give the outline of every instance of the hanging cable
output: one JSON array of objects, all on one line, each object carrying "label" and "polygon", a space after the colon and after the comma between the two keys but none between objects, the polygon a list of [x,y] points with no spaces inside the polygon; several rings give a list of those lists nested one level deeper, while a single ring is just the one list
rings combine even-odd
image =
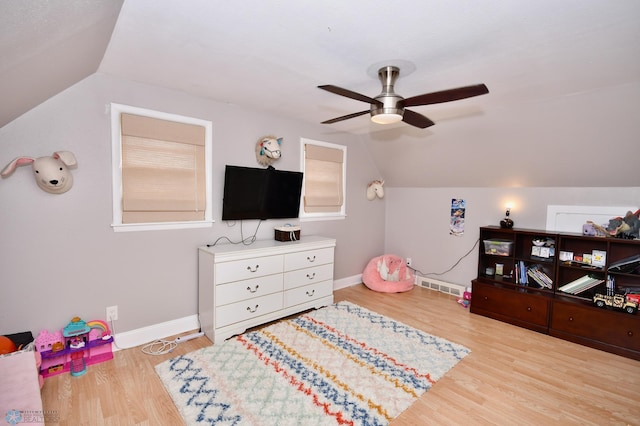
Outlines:
[{"label": "hanging cable", "polygon": [[425,273],[421,271],[410,266],[407,267],[411,269],[415,272],[418,273],[422,276],[426,277],[427,276],[440,276],[445,274],[449,272],[455,268],[462,260],[472,253],[479,243],[480,239],[478,238],[475,242],[471,249],[467,252],[454,263],[451,267],[444,271],[439,273],[433,272],[429,272]]},{"label": "hanging cable", "polygon": [[[225,236],[220,237],[212,243],[205,246],[212,247],[218,244],[221,240],[225,240],[232,244],[238,244],[249,245],[253,244],[256,240],[258,231],[263,220],[259,220],[257,227],[253,234],[249,237],[245,238],[243,231],[243,222],[244,221],[240,220],[240,225],[241,241],[232,241],[229,237]],[[236,225],[235,224],[230,226]]]}]

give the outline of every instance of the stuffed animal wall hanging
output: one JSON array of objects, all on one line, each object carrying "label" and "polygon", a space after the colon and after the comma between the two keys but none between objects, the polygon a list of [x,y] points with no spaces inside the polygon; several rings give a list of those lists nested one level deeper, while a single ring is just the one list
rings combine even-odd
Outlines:
[{"label": "stuffed animal wall hanging", "polygon": [[368,184],[366,195],[369,201],[373,201],[376,197],[381,199],[384,198],[384,191],[383,187],[384,183],[384,180],[374,180]]},{"label": "stuffed animal wall hanging", "polygon": [[36,158],[26,157],[19,157],[10,162],[3,170],[0,174],[2,177],[6,177],[13,173],[18,166],[31,164],[36,182],[40,188],[47,192],[54,194],[61,194],[69,190],[73,184],[73,177],[69,169],[77,164],[76,157],[72,152],[66,151],[56,151],[52,156]]},{"label": "stuffed animal wall hanging", "polygon": [[270,135],[261,138],[257,141],[255,149],[257,162],[263,166],[271,166],[274,162],[280,158],[282,154],[281,149],[282,138],[277,138],[274,136]]}]

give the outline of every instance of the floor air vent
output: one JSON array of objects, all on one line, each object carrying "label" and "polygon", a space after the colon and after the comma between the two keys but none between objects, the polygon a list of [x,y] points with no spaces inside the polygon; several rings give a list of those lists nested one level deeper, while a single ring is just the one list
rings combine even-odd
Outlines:
[{"label": "floor air vent", "polygon": [[455,284],[433,279],[424,277],[418,277],[418,283],[423,287],[459,297],[463,297],[463,294],[466,290],[465,286],[459,284]]}]

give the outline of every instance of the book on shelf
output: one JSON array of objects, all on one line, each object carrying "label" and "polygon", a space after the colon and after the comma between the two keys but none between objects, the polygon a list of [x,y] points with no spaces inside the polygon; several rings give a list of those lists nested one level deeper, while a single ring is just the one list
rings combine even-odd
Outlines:
[{"label": "book on shelf", "polygon": [[594,266],[600,267],[604,267],[606,263],[606,251],[600,250],[594,250],[596,249],[592,250],[592,260],[591,264]]},{"label": "book on shelf", "polygon": [[571,262],[573,259],[573,252],[567,251],[560,251],[559,254],[559,260],[563,262]]},{"label": "book on shelf", "polygon": [[606,294],[612,297],[615,293],[615,278],[610,275],[607,276],[606,285]]},{"label": "book on shelf", "polygon": [[533,265],[527,269],[527,276],[532,278],[532,280],[538,284],[542,288],[552,289],[553,285],[552,279],[546,274],[542,268],[537,265]]},{"label": "book on shelf", "polygon": [[594,287],[606,281],[604,280],[590,275],[586,275],[560,287],[559,286],[559,290],[567,293],[575,295],[585,291]]},{"label": "book on shelf", "polygon": [[520,261],[515,263],[515,283],[521,285],[525,286],[528,284],[527,273],[527,269],[523,261]]},{"label": "book on shelf", "polygon": [[527,266],[524,261],[518,261],[515,266],[516,271],[515,278],[516,285],[517,284],[525,286],[535,283],[541,288],[553,289],[553,281],[544,271],[540,265],[535,264],[528,267]]}]

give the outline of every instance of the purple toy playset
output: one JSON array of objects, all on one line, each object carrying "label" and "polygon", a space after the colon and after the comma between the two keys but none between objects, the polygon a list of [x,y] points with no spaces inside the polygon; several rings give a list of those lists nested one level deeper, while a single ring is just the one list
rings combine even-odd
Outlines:
[{"label": "purple toy playset", "polygon": [[41,354],[42,360],[40,372],[44,378],[69,371],[72,376],[79,376],[85,373],[87,366],[109,360],[113,358],[112,347],[113,338],[106,322],[99,320],[86,322],[75,316],[61,331],[50,333],[46,330],[41,331],[35,340],[36,350]]}]

